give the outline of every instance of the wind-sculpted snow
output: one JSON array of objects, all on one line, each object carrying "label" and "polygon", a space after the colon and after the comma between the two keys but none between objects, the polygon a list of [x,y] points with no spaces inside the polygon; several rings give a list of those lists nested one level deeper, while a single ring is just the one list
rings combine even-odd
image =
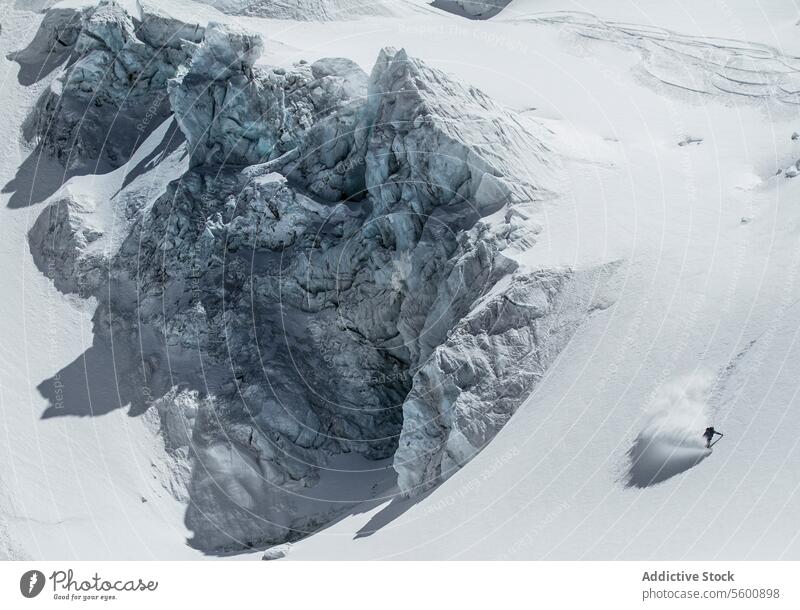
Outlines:
[{"label": "wind-sculpted snow", "polygon": [[[163,45],[149,58],[163,67],[150,76],[154,92],[169,92],[165,101],[185,136],[190,168],[153,201],[141,200],[124,214],[124,235],[114,248],[93,249],[93,209],[74,197],[52,204],[30,235],[39,266],[63,289],[97,297],[96,334],[136,353],[169,450],[179,465],[191,458],[191,476],[173,492],[189,497],[186,518],[195,546],[210,551],[289,541],[317,529],[347,507],[349,501],[327,497],[319,475],[331,459],[348,453],[369,461],[393,459],[401,492],[411,494],[434,486],[469,460],[502,428],[595,303],[594,291],[614,270],[522,270],[510,254],[532,246],[541,228],[535,220],[539,203],[548,196],[552,168],[544,129],[516,118],[476,89],[458,83],[400,50],[383,49],[369,78],[350,60],[334,58],[272,71],[255,66],[263,45],[256,36],[229,26],[210,24],[197,47],[174,46],[167,62]],[[99,83],[114,107],[125,80],[104,81],[81,76],[80,62],[103,63],[109,53],[152,53],[141,32],[115,5],[103,5],[83,26],[80,57],[65,77]],[[44,108],[42,118],[64,125],[62,105]],[[74,145],[81,157],[90,152],[84,140]],[[348,484],[355,490],[363,477],[354,471]]]},{"label": "wind-sculpted snow", "polygon": [[789,56],[768,45],[740,40],[685,35],[662,28],[606,21],[585,13],[558,12],[528,18],[534,21],[559,24],[571,30],[584,41],[606,41],[640,52],[642,60],[639,70],[645,83],[657,83],[660,87],[687,93],[728,97],[733,101],[744,102],[774,101],[793,106],[800,104],[800,58]]},{"label": "wind-sculpted snow", "polygon": [[[78,16],[63,10],[61,17],[70,27],[56,39],[58,47],[70,47],[71,57],[65,69],[40,99],[32,133],[44,150],[69,168],[85,165],[118,167],[123,164],[151,130],[167,116],[170,110],[166,95],[167,80],[173,77],[177,69],[190,55],[191,45],[203,39],[204,27],[179,22],[148,3],[142,3],[142,18],[134,18],[114,1],[103,1],[96,7],[85,8]],[[74,24],[79,18],[81,25],[79,33],[74,35]]]}]

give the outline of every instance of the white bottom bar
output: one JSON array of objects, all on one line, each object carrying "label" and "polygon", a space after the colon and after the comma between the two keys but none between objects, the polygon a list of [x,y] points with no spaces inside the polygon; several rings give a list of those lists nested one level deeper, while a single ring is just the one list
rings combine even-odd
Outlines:
[{"label": "white bottom bar", "polygon": [[[236,605],[256,603],[265,608],[297,608],[409,610],[433,608],[593,608],[761,608],[800,608],[796,562],[551,562],[313,562],[211,561],[207,562],[5,562],[0,565],[0,608],[93,607],[131,608],[244,607]],[[36,597],[26,598],[23,589],[29,595],[40,589]]]}]

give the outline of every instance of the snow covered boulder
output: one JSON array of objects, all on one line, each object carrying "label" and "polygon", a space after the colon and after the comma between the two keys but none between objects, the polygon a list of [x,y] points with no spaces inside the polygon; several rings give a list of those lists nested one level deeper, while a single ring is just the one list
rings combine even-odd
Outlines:
[{"label": "snow covered boulder", "polygon": [[[195,46],[204,39],[205,27],[196,21],[185,21],[172,15],[167,8],[169,4],[159,0],[136,0],[140,10],[140,19],[134,19],[137,26],[137,37],[147,46],[162,53],[165,58],[170,58],[169,62],[173,65],[179,65],[184,62]],[[164,85],[159,81],[159,88]]]},{"label": "snow covered boulder", "polygon": [[83,55],[95,50],[106,51],[117,54],[135,38],[135,27],[132,19],[124,9],[114,2],[103,2],[90,12],[85,20],[75,45],[75,51],[79,54]]},{"label": "snow covered boulder", "polygon": [[267,561],[281,559],[287,556],[291,550],[292,545],[289,543],[285,543],[287,544],[278,545],[271,547],[264,552],[261,559]]},{"label": "snow covered boulder", "polygon": [[205,40],[196,50],[191,60],[169,84],[170,102],[181,129],[187,137],[193,165],[212,164],[248,165],[268,159],[276,144],[275,134],[280,112],[263,93],[262,82],[253,74],[253,65],[263,49],[260,37],[230,26],[212,23],[208,28]]},{"label": "snow covered boulder", "polygon": [[[425,463],[413,457],[429,453],[431,437],[415,438],[415,423],[436,405],[426,397],[424,378],[443,378],[436,352],[493,360],[508,352],[510,362],[532,348],[531,333],[521,328],[534,317],[524,308],[509,322],[484,301],[501,303],[517,265],[502,252],[522,240],[529,244],[539,229],[529,215],[547,191],[546,149],[535,126],[523,124],[482,94],[395,50],[384,51],[369,81],[352,62],[332,58],[288,72],[264,71],[240,59],[252,45],[235,32],[213,26],[188,70],[171,83],[170,94],[197,164],[152,207],[126,253],[141,282],[142,323],[163,331],[174,363],[200,348],[206,366],[198,387],[215,378],[214,410],[194,419],[192,502],[186,519],[200,548],[217,548],[251,542],[281,543],[333,517],[330,503],[299,500],[290,493],[297,486],[315,487],[319,469],[334,455],[351,452],[372,460],[394,456],[399,438],[409,440],[420,452],[395,458],[403,481],[439,472],[444,454]],[[475,419],[472,450],[461,447],[461,464],[491,438],[513,412],[515,396],[492,406],[495,395],[476,391],[500,372],[476,367],[472,381],[465,378],[458,407]],[[275,141],[274,125],[263,118],[277,112],[293,129],[274,159],[238,170],[224,166],[209,175],[204,166],[246,164],[259,157],[257,138]],[[502,323],[508,326],[501,339],[470,352],[471,335]],[[503,391],[528,389],[536,376],[527,370],[516,377],[511,370],[502,374]],[[208,56],[229,58],[220,66],[201,59],[213,43],[222,47]],[[349,197],[359,179],[364,186],[358,204]],[[212,80],[212,69],[227,71],[225,81]],[[475,330],[459,332],[468,315]],[[508,210],[489,221],[482,219],[505,206]],[[203,89],[219,91],[218,98],[204,97]],[[525,303],[512,289],[509,298]],[[306,196],[306,188],[323,201]]]}]

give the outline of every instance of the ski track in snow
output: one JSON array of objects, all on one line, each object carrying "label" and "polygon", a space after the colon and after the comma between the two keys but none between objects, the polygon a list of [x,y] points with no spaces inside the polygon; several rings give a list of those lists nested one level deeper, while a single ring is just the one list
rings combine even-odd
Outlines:
[{"label": "ski track in snow", "polygon": [[758,100],[774,101],[795,106],[800,104],[800,58],[785,55],[771,46],[744,41],[685,35],[663,28],[602,20],[593,15],[569,12],[531,16],[531,22],[561,26],[588,40],[608,42],[638,51],[641,55],[643,73],[657,83],[689,92],[715,96],[727,95]]}]

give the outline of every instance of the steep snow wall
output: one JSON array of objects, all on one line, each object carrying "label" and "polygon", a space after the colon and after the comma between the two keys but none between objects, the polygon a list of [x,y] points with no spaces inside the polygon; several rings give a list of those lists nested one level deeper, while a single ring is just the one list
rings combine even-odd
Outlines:
[{"label": "steep snow wall", "polygon": [[[185,136],[191,167],[153,202],[141,202],[127,212],[126,232],[118,246],[93,257],[93,211],[62,191],[30,234],[35,255],[60,288],[98,298],[95,335],[137,355],[150,404],[158,410],[168,449],[192,459],[186,523],[194,533],[193,544],[207,551],[276,543],[312,532],[348,506],[316,494],[321,469],[336,455],[355,454],[369,460],[393,459],[402,493],[413,494],[435,485],[465,463],[504,425],[584,318],[600,305],[594,295],[614,268],[523,270],[504,252],[532,247],[541,228],[535,220],[539,201],[549,196],[550,164],[546,130],[516,118],[479,91],[462,84],[395,49],[383,49],[369,78],[349,60],[332,58],[287,69],[261,70],[253,66],[263,46],[257,36],[213,23],[189,53],[185,36],[177,52],[185,55],[153,80]],[[142,34],[127,27],[135,21],[112,4],[99,7],[108,47],[124,48]],[[74,67],[98,55],[94,43],[83,46],[64,78],[78,78]],[[61,105],[47,106],[40,116],[63,125]],[[84,30],[98,32],[98,17],[86,14]],[[79,156],[89,150],[76,142]]]}]

